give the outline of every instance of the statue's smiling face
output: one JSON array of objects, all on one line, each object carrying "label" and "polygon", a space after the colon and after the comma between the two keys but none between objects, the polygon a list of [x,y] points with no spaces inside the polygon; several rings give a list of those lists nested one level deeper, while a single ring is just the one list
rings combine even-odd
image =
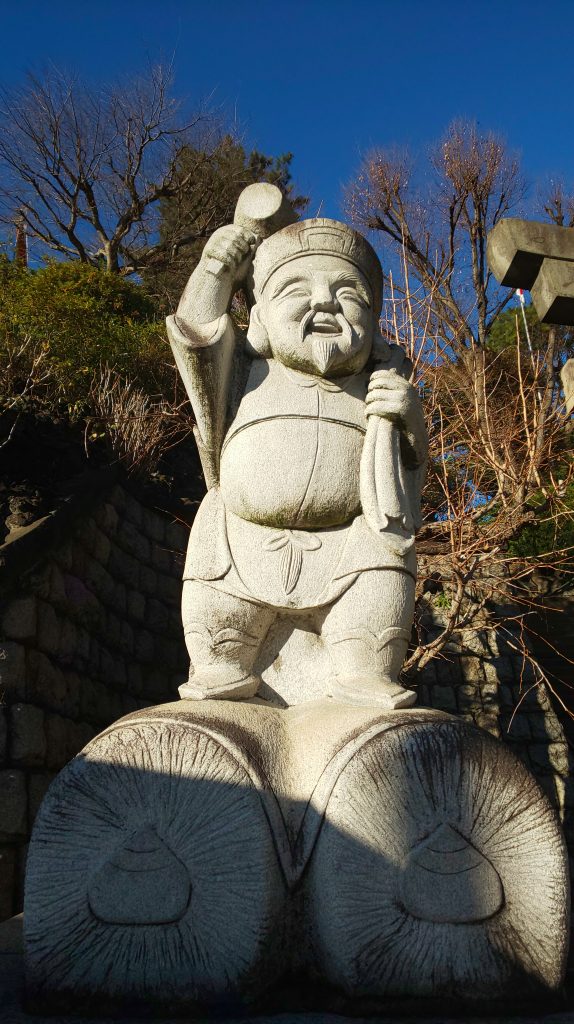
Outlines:
[{"label": "statue's smiling face", "polygon": [[359,372],[364,366],[371,352],[375,323],[370,290],[366,280],[356,267],[340,257],[305,255],[282,265],[269,278],[258,301],[258,317],[266,332],[273,356],[286,365],[305,372],[333,377]]}]

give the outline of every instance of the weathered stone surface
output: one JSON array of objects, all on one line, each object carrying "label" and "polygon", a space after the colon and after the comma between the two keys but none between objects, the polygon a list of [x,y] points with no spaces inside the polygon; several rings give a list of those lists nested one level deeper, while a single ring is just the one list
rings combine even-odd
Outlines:
[{"label": "weathered stone surface", "polygon": [[127,603],[127,590],[125,584],[120,582],[115,584],[113,591],[109,599],[111,607],[121,616],[126,615]]},{"label": "weathered stone surface", "polygon": [[0,641],[0,691],[11,700],[26,697],[26,653],[24,647],[16,643],[8,641]]},{"label": "weathered stone surface", "polygon": [[0,837],[10,838],[26,834],[26,811],[27,807],[26,778],[23,771],[14,769],[0,770]]},{"label": "weathered stone surface", "polygon": [[155,569],[161,573],[168,574],[171,572],[171,553],[164,545],[153,543],[151,550],[151,563]]},{"label": "weathered stone surface", "polygon": [[74,575],[78,578],[83,579],[86,574],[86,568],[89,561],[89,555],[81,543],[76,539],[72,545],[72,560],[71,569]]},{"label": "weathered stone surface", "polygon": [[49,569],[49,600],[57,606],[65,606],[67,602],[66,586],[64,574],[56,562],[51,562]]},{"label": "weathered stone surface", "polygon": [[129,521],[123,520],[120,524],[117,535],[118,541],[125,550],[142,562],[149,562],[151,557],[151,546],[149,540]]},{"label": "weathered stone surface", "polygon": [[457,708],[456,693],[453,688],[444,686],[436,685],[433,689],[433,706],[448,712],[456,713]]},{"label": "weathered stone surface", "polygon": [[77,643],[78,639],[76,626],[70,619],[65,618],[62,623],[58,649],[58,654],[60,662],[65,665],[74,663],[77,649]]},{"label": "weathered stone surface", "polygon": [[[122,620],[117,616],[110,612],[108,612],[106,616],[105,640],[107,644],[113,647],[119,646],[122,626]],[[108,674],[105,668],[103,670],[105,674]]]},{"label": "weathered stone surface", "polygon": [[[132,589],[138,589],[140,578],[140,567],[138,562],[130,555],[114,544],[111,551],[108,566],[108,572]],[[146,567],[142,565],[142,571]]]},{"label": "weathered stone surface", "polygon": [[0,845],[0,921],[10,917],[14,912],[14,900],[13,896],[16,886],[16,849],[12,846]]},{"label": "weathered stone surface", "polygon": [[167,523],[165,539],[167,547],[172,549],[174,553],[178,554],[184,550],[187,544],[189,529],[184,524],[177,522]]},{"label": "weathered stone surface", "polygon": [[[79,662],[86,664],[89,660],[90,656],[91,640],[89,632],[84,628],[79,628],[77,632],[77,646],[76,651]],[[100,618],[100,614],[98,609],[98,622]]]},{"label": "weathered stone surface", "polygon": [[146,605],[146,601],[144,595],[137,591],[130,590],[127,594],[127,613],[130,618],[138,622],[143,622],[145,617]]},{"label": "weathered stone surface", "polygon": [[150,566],[141,566],[141,572],[139,581],[141,591],[146,595],[155,596],[157,592],[157,574]]},{"label": "weathered stone surface", "polygon": [[35,597],[30,595],[12,600],[3,614],[1,628],[2,634],[12,640],[26,640],[35,637],[37,625],[37,609]]},{"label": "weathered stone surface", "polygon": [[48,656],[40,651],[32,650],[27,653],[27,700],[31,703],[38,702],[41,706],[55,709],[62,706],[66,698],[67,688],[65,676],[58,666],[54,664]]},{"label": "weathered stone surface", "polygon": [[154,658],[154,642],[153,638],[147,630],[136,630],[135,635],[135,654],[139,663],[144,664],[153,662]]},{"label": "weathered stone surface", "polygon": [[181,581],[170,576],[158,574],[155,592],[158,598],[167,603],[179,605],[181,603],[182,587]]},{"label": "weathered stone surface", "polygon": [[127,668],[127,675],[128,685],[131,692],[136,695],[140,695],[142,688],[142,671],[139,664],[130,663]]},{"label": "weathered stone surface", "polygon": [[47,748],[44,763],[46,768],[57,770],[61,768],[66,763],[67,757],[67,747],[66,720],[62,715],[47,713],[44,722]]},{"label": "weathered stone surface", "polygon": [[95,517],[96,521],[102,530],[110,537],[115,536],[119,519],[117,509],[109,502],[102,502],[95,511]]},{"label": "weathered stone surface", "polygon": [[[532,778],[501,744],[458,723],[447,722],[431,727],[403,725],[366,743],[343,771],[334,788],[327,809],[327,822],[320,834],[307,878],[308,898],[316,916],[310,940],[324,974],[354,997],[455,995],[490,998],[540,982],[556,988],[560,983],[568,943],[567,870],[558,821]],[[337,883],[330,887],[328,900],[320,897],[335,871]]]},{"label": "weathered stone surface", "polygon": [[507,725],[505,724],[508,737],[514,740],[530,740],[532,735],[530,719],[524,715],[517,714],[508,719]]},{"label": "weathered stone surface", "polygon": [[28,777],[28,829],[31,830],[36,816],[48,789],[55,777],[53,772],[41,771],[43,772],[32,772]]},{"label": "weathered stone surface", "polygon": [[6,762],[8,755],[8,741],[7,718],[7,709],[5,705],[0,705],[0,764],[4,764]]},{"label": "weathered stone surface", "polygon": [[[113,598],[115,583],[111,572],[102,565],[93,557],[87,556],[85,560],[85,565],[84,578],[87,585],[95,596],[106,602],[110,602]],[[111,552],[108,564],[110,566],[113,555]],[[126,558],[129,556],[122,556]]]},{"label": "weathered stone surface", "polygon": [[128,497],[125,490],[119,485],[115,485],[110,495],[110,501],[116,512],[125,512],[126,510]]},{"label": "weathered stone surface", "polygon": [[[376,337],[381,267],[363,239],[336,222],[311,220],[262,243],[253,262],[245,249],[246,280],[235,257],[242,233],[228,227],[215,246],[230,262],[206,254],[170,326],[175,351],[194,404],[198,441],[210,489],[194,526],[185,570],[184,619],[192,665],[191,678],[184,684],[179,616],[182,527],[165,521],[120,488],[106,512],[90,506],[91,522],[77,522],[73,572],[90,601],[69,599],[68,576],[41,566],[32,585],[58,616],[59,698],[28,681],[28,690],[47,712],[45,753],[27,773],[29,828],[46,778],[85,745],[98,725],[107,729],[63,774],[57,798],[45,800],[47,832],[70,846],[57,877],[56,842],[45,867],[35,846],[39,914],[31,930],[33,977],[38,992],[136,999],[157,1009],[163,999],[185,1009],[194,1001],[253,1000],[281,971],[301,969],[356,996],[382,1001],[413,981],[425,995],[505,993],[526,975],[551,989],[562,971],[565,919],[552,902],[563,881],[556,835],[544,825],[547,806],[524,771],[501,759],[492,740],[435,712],[389,712],[382,709],[415,699],[397,682],[412,620],[415,563],[412,545],[426,450],[419,406],[402,353]],[[450,660],[428,665],[418,688],[419,700],[466,715],[494,734],[506,728],[515,706],[514,668],[487,615],[483,627],[450,643]],[[567,756],[560,733],[537,738],[535,726],[509,741],[526,761],[532,753],[551,799],[562,812],[567,802]],[[228,313],[232,290],[241,283],[253,302],[248,344],[236,343]],[[174,681],[192,701],[138,715],[133,709],[163,698]],[[516,717],[550,716],[550,707],[535,690]],[[80,905],[79,939],[72,956],[58,956]],[[198,696],[243,697],[258,688],[260,704],[197,701]],[[70,886],[50,908],[47,878]],[[537,847],[541,860],[529,862],[519,832]],[[508,881],[509,849],[517,859],[517,881]],[[515,676],[529,687],[535,678],[529,664]],[[377,802],[373,794],[391,786],[394,799]],[[206,297],[212,305],[209,325],[199,308]],[[165,978],[157,965],[184,964]],[[429,636],[441,626],[429,609]],[[292,284],[302,290],[294,311]],[[106,727],[124,712],[130,720]],[[528,734],[545,749],[545,762]]]},{"label": "weathered stone surface", "polygon": [[500,283],[509,287],[532,290],[545,257],[552,256],[567,261],[574,259],[574,232],[559,226],[515,218],[505,218],[489,233],[487,251],[488,262],[495,276]]},{"label": "weathered stone surface", "polygon": [[487,250],[488,262],[494,274],[501,283],[512,287],[530,290],[537,313],[542,322],[566,325],[574,325],[574,229],[511,218],[501,220],[489,234]]},{"label": "weathered stone surface", "polygon": [[22,704],[15,704],[10,707],[10,758],[14,764],[30,766],[43,764],[46,756],[47,742],[45,728],[45,716],[42,710],[32,705]]},{"label": "weathered stone surface", "polygon": [[147,603],[146,625],[155,632],[162,633],[168,628],[169,618],[168,612],[164,604],[152,597]]},{"label": "weathered stone surface", "polygon": [[[143,509],[143,516],[142,527],[147,537],[156,542],[160,543],[164,543],[166,536],[166,532],[168,525],[165,520],[149,509]],[[182,546],[185,546],[185,539]]]},{"label": "weathered stone surface", "polygon": [[71,543],[67,543],[58,548],[54,552],[54,559],[58,566],[65,572],[71,572],[73,565],[73,546]]},{"label": "weathered stone surface", "polygon": [[111,543],[109,538],[101,529],[96,529],[92,549],[93,554],[97,561],[104,566],[108,563],[111,550]]},{"label": "weathered stone surface", "polygon": [[[145,722],[101,736],[58,777],[37,819],[29,859],[26,910],[29,982],[36,999],[64,991],[71,997],[81,986],[83,998],[143,1000],[147,1005],[208,1003],[221,991],[223,978],[227,1000],[242,1000],[263,990],[279,971],[283,955],[286,891],[266,814],[257,788],[232,745],[182,722],[167,730],[159,723]],[[57,952],[73,921],[76,938],[73,957],[60,958]],[[184,970],[165,971],[167,955],[186,965]],[[46,885],[43,876],[57,865],[57,885]],[[82,843],[86,843],[81,873],[74,870]],[[42,836],[48,841],[47,857],[37,858]],[[51,842],[55,828],[60,831],[61,854]],[[50,936],[45,925],[57,904]]]},{"label": "weathered stone surface", "polygon": [[[328,702],[276,709],[254,704],[207,701],[191,705],[181,702],[132,714],[95,739],[55,780],[37,818],[30,847],[25,914],[28,977],[35,1002],[58,998],[140,1002],[148,1009],[168,1004],[182,1011],[198,1002],[250,1004],[283,974],[300,970],[356,999],[365,997],[381,1009],[392,996],[447,996],[480,1001],[539,988],[558,989],[563,977],[568,935],[568,861],[556,817],[534,780],[501,743],[451,717],[430,711],[379,712]],[[74,956],[63,956],[73,922]],[[166,970],[166,962],[185,963],[185,970]]]},{"label": "weathered stone surface", "polygon": [[46,601],[40,600],[38,603],[38,623],[37,640],[39,649],[45,653],[54,655],[58,653],[60,644],[61,627],[61,623],[52,605]]},{"label": "weathered stone surface", "polygon": [[128,518],[136,527],[141,528],[143,523],[143,510],[140,502],[138,501],[130,495],[125,495],[125,501],[124,508],[125,514]]},{"label": "weathered stone surface", "polygon": [[535,282],[532,286],[531,291],[533,301],[540,320],[545,323],[565,325],[574,323],[574,245],[572,245],[571,261],[545,258],[543,262]]},{"label": "weathered stone surface", "polygon": [[95,596],[83,580],[67,572],[64,576],[64,581],[68,612],[73,616],[75,620],[91,624],[98,621],[99,615],[99,605]]}]

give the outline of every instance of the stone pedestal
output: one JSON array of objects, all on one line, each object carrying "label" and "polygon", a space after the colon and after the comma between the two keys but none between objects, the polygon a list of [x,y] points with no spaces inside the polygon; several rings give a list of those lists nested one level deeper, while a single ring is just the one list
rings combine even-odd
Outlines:
[{"label": "stone pedestal", "polygon": [[257,1006],[288,975],[317,981],[354,1001],[365,1000],[380,1011],[395,997],[494,999],[559,988],[563,977],[568,935],[567,854],[555,814],[535,781],[505,747],[486,734],[448,715],[422,710],[383,712],[322,701],[281,710],[258,703],[205,702],[169,704],[128,716],[94,739],[52,784],[38,817],[30,846],[26,886],[25,927],[28,995],[33,1006],[121,1008],[189,1012],[209,1004],[222,1010]]}]

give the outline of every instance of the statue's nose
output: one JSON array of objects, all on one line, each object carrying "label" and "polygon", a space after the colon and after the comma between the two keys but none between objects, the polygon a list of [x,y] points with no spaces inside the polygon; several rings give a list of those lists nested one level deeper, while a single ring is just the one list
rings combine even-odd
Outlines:
[{"label": "statue's nose", "polygon": [[324,288],[314,290],[311,299],[311,307],[317,312],[335,313],[339,311],[340,306],[336,296],[332,295],[329,290]]}]

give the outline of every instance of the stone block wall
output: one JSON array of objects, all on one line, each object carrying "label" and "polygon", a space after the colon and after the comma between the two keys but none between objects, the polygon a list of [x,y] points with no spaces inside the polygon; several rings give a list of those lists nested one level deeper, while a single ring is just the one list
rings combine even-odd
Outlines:
[{"label": "stone block wall", "polygon": [[0,549],[0,853],[0,921],[20,910],[27,841],[44,793],[57,772],[97,733],[127,712],[176,698],[178,685],[186,679],[188,662],[182,635],[180,606],[183,559],[189,528],[169,515],[147,507],[117,484],[26,529]]},{"label": "stone block wall", "polygon": [[[510,629],[505,627],[508,639],[492,628],[485,627],[484,632],[466,631],[457,643],[451,643],[417,675],[416,681],[420,704],[452,713],[484,729],[507,744],[534,775],[555,807],[563,822],[569,825],[573,806],[573,794],[568,782],[573,766],[569,747],[561,724],[545,687],[537,682],[534,667],[519,654]],[[440,613],[429,627],[427,635],[430,640],[442,627]]]}]

